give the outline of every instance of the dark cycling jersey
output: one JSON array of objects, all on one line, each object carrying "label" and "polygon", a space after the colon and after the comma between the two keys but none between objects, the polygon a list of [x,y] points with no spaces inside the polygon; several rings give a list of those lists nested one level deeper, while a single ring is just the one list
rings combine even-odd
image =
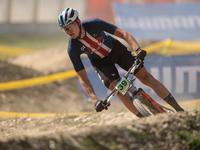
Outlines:
[{"label": "dark cycling jersey", "polygon": [[117,28],[117,27],[111,24],[99,19],[95,18],[96,19],[89,19],[82,22],[82,24],[86,32],[86,34],[84,38],[82,39],[73,39],[70,37],[68,45],[68,53],[71,60],[73,64],[74,68],[77,72],[83,70],[84,68],[83,64],[80,57],[81,54],[86,53],[91,61],[94,59],[101,59],[108,55],[111,51],[113,47],[113,45],[112,41],[116,39],[103,31],[105,31],[111,34],[115,34],[114,33]]}]

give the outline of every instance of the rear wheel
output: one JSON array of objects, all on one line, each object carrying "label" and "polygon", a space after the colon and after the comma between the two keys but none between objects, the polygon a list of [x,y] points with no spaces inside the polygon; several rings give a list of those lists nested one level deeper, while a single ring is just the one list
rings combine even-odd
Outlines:
[{"label": "rear wheel", "polygon": [[139,98],[140,97],[133,97],[132,101],[134,106],[135,106],[138,111],[145,117],[150,116],[151,115],[143,105],[140,101]]},{"label": "rear wheel", "polygon": [[135,98],[136,96],[145,107],[146,105],[146,109],[147,107],[149,111],[154,115],[155,115],[161,112],[153,106],[147,99],[140,95],[136,95]]}]

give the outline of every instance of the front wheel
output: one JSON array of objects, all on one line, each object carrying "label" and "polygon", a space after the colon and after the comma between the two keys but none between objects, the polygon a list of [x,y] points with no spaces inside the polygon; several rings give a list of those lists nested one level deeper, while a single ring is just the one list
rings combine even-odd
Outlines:
[{"label": "front wheel", "polygon": [[134,106],[136,107],[136,108],[144,117],[151,116],[151,115],[147,110],[146,108],[145,110],[145,108],[141,102],[140,103],[139,97],[133,97],[132,101]]}]

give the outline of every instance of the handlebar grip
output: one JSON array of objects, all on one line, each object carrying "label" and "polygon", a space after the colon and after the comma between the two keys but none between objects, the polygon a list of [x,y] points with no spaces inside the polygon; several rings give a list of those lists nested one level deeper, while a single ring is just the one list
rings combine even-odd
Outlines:
[{"label": "handlebar grip", "polygon": [[137,58],[135,61],[135,63],[137,66],[140,62],[141,64],[141,59]]}]

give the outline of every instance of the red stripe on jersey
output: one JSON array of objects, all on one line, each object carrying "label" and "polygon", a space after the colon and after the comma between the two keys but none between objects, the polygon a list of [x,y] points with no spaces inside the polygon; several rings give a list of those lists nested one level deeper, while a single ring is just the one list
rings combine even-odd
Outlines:
[{"label": "red stripe on jersey", "polygon": [[107,56],[109,53],[107,50],[102,47],[96,42],[92,40],[86,35],[86,36],[83,40],[89,44],[93,49],[95,49],[99,48],[97,51],[101,53],[102,55]]},{"label": "red stripe on jersey", "polygon": [[105,56],[106,56],[110,53],[108,51],[101,47],[97,50],[97,51],[104,55]]}]

